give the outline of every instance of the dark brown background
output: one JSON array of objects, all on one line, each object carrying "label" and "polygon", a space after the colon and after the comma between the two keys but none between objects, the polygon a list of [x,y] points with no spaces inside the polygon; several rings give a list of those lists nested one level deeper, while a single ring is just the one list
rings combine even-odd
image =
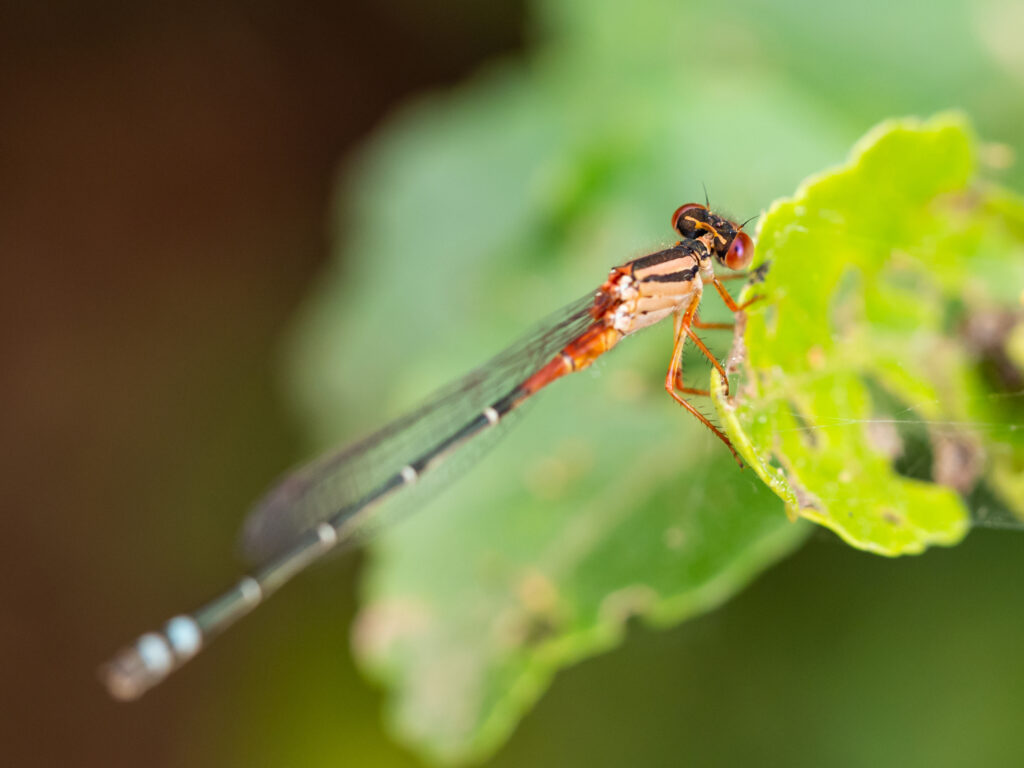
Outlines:
[{"label": "dark brown background", "polygon": [[[248,501],[301,450],[280,401],[275,376],[279,335],[327,251],[329,196],[339,160],[405,95],[428,86],[455,82],[481,58],[521,44],[520,3],[304,2],[232,2],[220,3],[3,3],[0,7],[0,370],[4,575],[0,583],[1,749],[6,765],[159,765],[178,761],[194,707],[216,682],[182,683],[129,708],[108,701],[94,676],[97,665],[119,645],[168,614],[187,608],[237,572],[232,556],[235,532]],[[343,665],[346,617],[338,610],[329,620]],[[145,574],[145,583],[126,583],[125,574]]]}]

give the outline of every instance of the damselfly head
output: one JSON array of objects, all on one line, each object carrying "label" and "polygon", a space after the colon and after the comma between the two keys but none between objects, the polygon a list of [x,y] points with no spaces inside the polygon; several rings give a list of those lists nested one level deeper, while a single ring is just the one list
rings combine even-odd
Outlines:
[{"label": "damselfly head", "polygon": [[712,237],[712,251],[719,262],[728,268],[734,270],[743,270],[748,266],[753,256],[754,248],[751,238],[735,223],[710,211],[705,204],[689,203],[677,208],[672,217],[672,227],[685,238],[694,239],[710,233]]}]

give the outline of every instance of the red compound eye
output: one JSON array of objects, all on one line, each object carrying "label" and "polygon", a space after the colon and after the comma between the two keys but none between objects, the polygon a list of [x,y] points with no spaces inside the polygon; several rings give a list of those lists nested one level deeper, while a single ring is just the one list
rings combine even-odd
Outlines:
[{"label": "red compound eye", "polygon": [[746,233],[741,231],[737,233],[725,257],[724,262],[727,267],[732,270],[743,270],[748,267],[752,259],[754,251],[754,246],[752,240]]},{"label": "red compound eye", "polygon": [[708,209],[704,205],[697,203],[689,203],[681,206],[674,212],[671,219],[672,227],[678,230],[679,228],[678,224],[681,218],[686,212],[697,209],[706,211]]}]

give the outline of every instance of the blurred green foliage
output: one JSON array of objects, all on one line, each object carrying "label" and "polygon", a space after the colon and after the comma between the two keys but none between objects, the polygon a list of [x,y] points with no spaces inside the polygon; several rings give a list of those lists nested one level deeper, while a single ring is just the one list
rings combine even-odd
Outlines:
[{"label": "blurred green foliage", "polygon": [[[740,2],[710,6],[654,0],[628,3],[551,0],[535,3],[537,42],[525,62],[499,62],[451,94],[422,100],[395,117],[347,171],[337,204],[346,234],[336,261],[306,308],[292,352],[296,401],[318,445],[371,429],[508,342],[517,329],[602,281],[606,268],[669,241],[668,213],[709,188],[712,205],[750,214],[793,189],[803,177],[840,159],[865,128],[888,115],[960,106],[971,112],[984,136],[1014,140],[1024,111],[1012,58],[999,46],[1002,5],[946,0],[923,10],[913,3],[828,4]],[[558,666],[618,643],[625,620],[634,614],[663,625],[716,605],[801,540],[806,528],[785,521],[783,505],[665,396],[660,387],[671,338],[667,328],[644,333],[590,372],[551,388],[516,432],[464,480],[415,518],[385,534],[372,546],[356,646],[367,668],[390,687],[389,719],[404,740],[437,759],[480,757],[497,747]],[[714,689],[671,691],[710,706]],[[302,754],[303,726],[295,715],[295,754]],[[837,739],[836,749],[853,754],[857,745]]]},{"label": "blurred green foliage", "polygon": [[[1024,439],[1017,428],[1021,416],[1012,369],[986,376],[982,362],[995,354],[1001,359],[1024,291],[1024,242],[1019,200],[975,180],[975,160],[969,128],[959,116],[945,116],[924,124],[911,120],[882,125],[863,141],[847,165],[811,179],[790,199],[775,203],[761,224],[757,258],[772,262],[764,283],[752,289],[765,298],[750,309],[744,340],[749,374],[735,405],[719,395],[718,410],[745,457],[786,502],[789,512],[824,524],[854,546],[887,555],[922,551],[928,544],[956,544],[968,531],[969,511],[957,490],[972,491],[982,475],[1006,505],[1024,513],[1024,498],[1007,480],[1024,474]],[[898,473],[895,463],[916,450],[902,439],[895,425],[925,425],[934,459],[912,458],[928,469],[925,480]],[[896,403],[881,411],[870,394],[869,383],[882,387]]]}]

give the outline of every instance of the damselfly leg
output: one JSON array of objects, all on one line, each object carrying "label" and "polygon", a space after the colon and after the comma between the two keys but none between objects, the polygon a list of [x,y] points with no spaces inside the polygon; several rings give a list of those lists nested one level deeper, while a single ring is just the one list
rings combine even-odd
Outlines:
[{"label": "damselfly leg", "polygon": [[692,327],[703,330],[731,330],[735,327],[734,323],[713,322],[707,323],[701,321],[698,314],[694,319]]},{"label": "damselfly leg", "polygon": [[743,466],[741,459],[727,436],[702,413],[679,393],[708,396],[708,390],[697,390],[682,386],[682,351],[687,338],[691,339],[720,372],[727,386],[728,380],[721,365],[692,330],[692,324],[700,303],[702,291],[698,280],[688,307],[681,313],[677,313],[674,325],[674,344],[670,364],[665,380],[665,388],[671,397],[697,419],[725,444],[741,467]]}]

